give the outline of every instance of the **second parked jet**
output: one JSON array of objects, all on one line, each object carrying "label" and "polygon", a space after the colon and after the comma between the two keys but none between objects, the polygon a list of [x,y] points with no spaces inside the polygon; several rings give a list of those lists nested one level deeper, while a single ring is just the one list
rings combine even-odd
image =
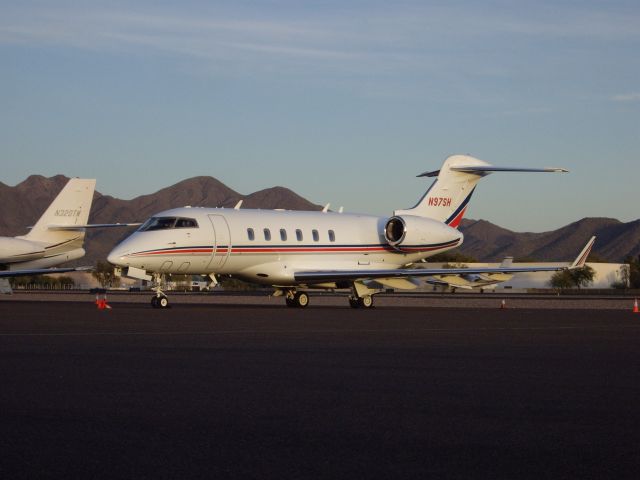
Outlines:
[{"label": "second parked jet", "polygon": [[[205,274],[215,280],[215,275],[230,275],[249,281],[273,286],[277,295],[283,295],[288,306],[306,307],[309,302],[308,289],[350,288],[349,302],[352,307],[372,307],[374,295],[386,288],[409,289],[418,286],[414,278],[437,275],[507,273],[562,270],[562,267],[512,267],[449,269],[410,269],[411,265],[433,255],[460,246],[464,235],[457,229],[465,213],[477,182],[491,172],[566,172],[561,168],[530,169],[497,167],[467,155],[455,155],[446,159],[440,170],[420,175],[438,178],[413,208],[395,211],[391,217],[344,213],[212,208],[179,208],[158,213],[148,220],[134,233],[113,249],[107,260],[121,268],[128,277],[155,280],[156,294],[151,300],[154,307],[168,307],[168,299],[159,286],[163,274]],[[593,243],[592,239],[573,264],[568,269],[582,266]]]}]

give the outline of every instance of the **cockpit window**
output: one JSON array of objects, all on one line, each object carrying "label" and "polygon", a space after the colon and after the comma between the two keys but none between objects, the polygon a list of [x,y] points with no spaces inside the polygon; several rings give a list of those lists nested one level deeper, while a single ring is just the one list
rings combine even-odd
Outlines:
[{"label": "cockpit window", "polygon": [[175,228],[197,228],[198,226],[197,222],[195,219],[187,218],[178,218],[176,221]]},{"label": "cockpit window", "polygon": [[179,228],[198,228],[198,224],[195,219],[179,217],[152,217],[141,226],[138,231],[146,231],[161,230]]}]

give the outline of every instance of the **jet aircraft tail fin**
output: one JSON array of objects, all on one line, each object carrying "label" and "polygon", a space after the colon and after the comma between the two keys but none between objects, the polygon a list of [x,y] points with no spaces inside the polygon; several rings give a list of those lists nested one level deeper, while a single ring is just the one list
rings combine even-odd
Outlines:
[{"label": "jet aircraft tail fin", "polygon": [[51,229],[50,225],[73,227],[75,225],[87,225],[96,183],[96,179],[87,179],[71,178],[36,223],[31,229],[29,233],[21,237],[28,240],[39,242],[49,245],[65,244],[74,240],[80,240],[80,245],[84,235],[84,231],[68,231],[60,229]]},{"label": "jet aircraft tail fin", "polygon": [[434,219],[443,222],[452,227],[457,228],[465,215],[470,199],[479,180],[492,172],[567,172],[562,168],[526,168],[496,167],[476,158],[466,155],[453,155],[446,159],[440,170],[422,173],[419,177],[437,177],[435,181],[416,205],[410,209],[394,211],[394,215],[415,215]]}]

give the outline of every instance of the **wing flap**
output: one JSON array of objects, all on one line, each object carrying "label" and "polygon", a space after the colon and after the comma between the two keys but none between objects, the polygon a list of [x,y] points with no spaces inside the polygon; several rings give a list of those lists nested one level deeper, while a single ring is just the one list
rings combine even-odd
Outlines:
[{"label": "wing flap", "polygon": [[557,266],[555,267],[513,267],[505,268],[497,267],[491,268],[487,267],[477,268],[452,268],[447,269],[441,268],[397,269],[393,270],[389,269],[379,270],[337,270],[296,272],[294,275],[296,281],[307,283],[347,280],[362,280],[384,278],[402,278],[421,277],[439,275],[487,274],[496,273],[515,273],[563,270],[569,268],[564,266]]}]

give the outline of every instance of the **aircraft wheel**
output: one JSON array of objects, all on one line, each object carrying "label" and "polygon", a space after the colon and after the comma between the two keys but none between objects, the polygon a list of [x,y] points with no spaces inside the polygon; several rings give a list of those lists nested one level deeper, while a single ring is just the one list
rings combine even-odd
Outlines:
[{"label": "aircraft wheel", "polygon": [[359,306],[365,308],[371,308],[373,305],[373,296],[369,295],[365,295],[365,296],[359,298],[358,301]]},{"label": "aircraft wheel", "polygon": [[159,308],[159,299],[157,296],[153,296],[151,299],[151,306],[154,308]]},{"label": "aircraft wheel", "polygon": [[169,306],[169,301],[167,297],[165,296],[163,296],[159,298],[158,303],[159,307],[162,308],[168,308]]},{"label": "aircraft wheel", "polygon": [[295,307],[297,306],[295,300],[292,298],[286,297],[285,300],[287,307]]},{"label": "aircraft wheel", "polygon": [[359,302],[357,298],[349,297],[349,303],[352,309],[353,308],[359,308],[360,306]]},{"label": "aircraft wheel", "polygon": [[303,308],[307,307],[309,303],[309,295],[304,292],[297,292],[294,298],[295,305],[298,307]]}]

